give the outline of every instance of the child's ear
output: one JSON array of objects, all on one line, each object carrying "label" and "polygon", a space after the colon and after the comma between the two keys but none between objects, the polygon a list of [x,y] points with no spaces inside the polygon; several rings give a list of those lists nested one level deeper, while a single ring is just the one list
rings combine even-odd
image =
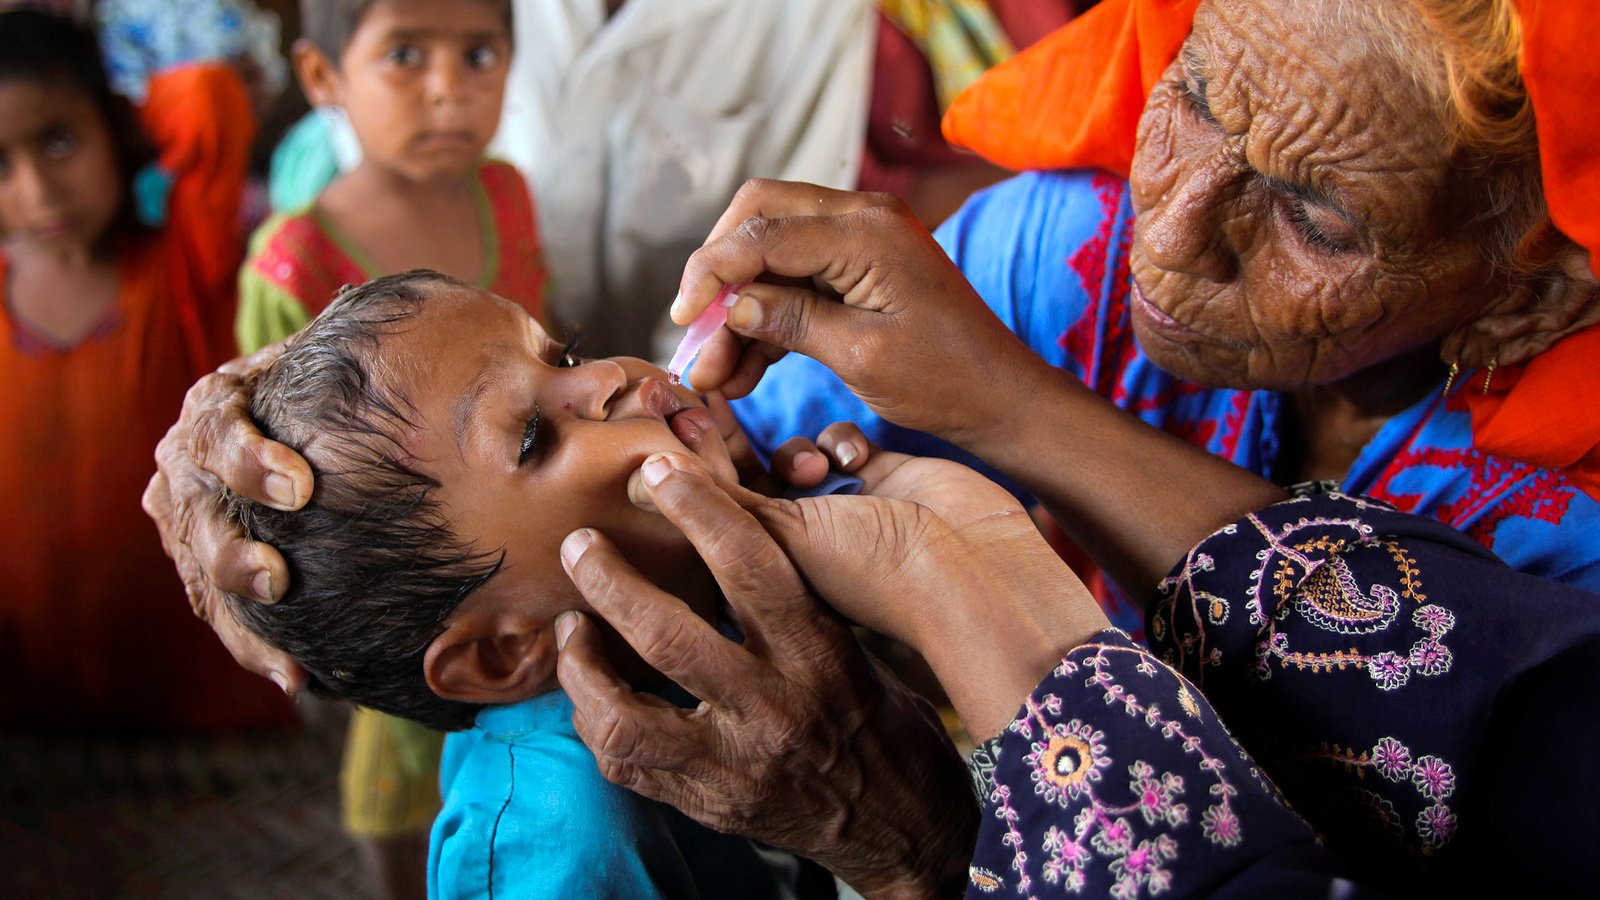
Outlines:
[{"label": "child's ear", "polygon": [[319,107],[342,105],[341,80],[337,61],[331,59],[311,40],[299,37],[291,47],[292,64],[301,88],[311,105]]},{"label": "child's ear", "polygon": [[554,675],[556,650],[550,621],[519,610],[496,604],[477,606],[462,605],[448,620],[444,631],[426,649],[423,669],[428,686],[442,699],[495,705],[519,701],[541,692]]}]

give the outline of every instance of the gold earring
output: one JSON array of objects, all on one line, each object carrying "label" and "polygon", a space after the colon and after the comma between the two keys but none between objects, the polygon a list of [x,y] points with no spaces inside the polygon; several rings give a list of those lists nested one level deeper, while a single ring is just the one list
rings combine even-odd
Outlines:
[{"label": "gold earring", "polygon": [[1496,353],[1487,364],[1485,378],[1481,394],[1486,395],[1489,393],[1492,380],[1497,363],[1498,354]]},{"label": "gold earring", "polygon": [[1459,373],[1459,366],[1457,362],[1452,361],[1449,366],[1447,378],[1442,395],[1447,397],[1451,390],[1454,381]]}]

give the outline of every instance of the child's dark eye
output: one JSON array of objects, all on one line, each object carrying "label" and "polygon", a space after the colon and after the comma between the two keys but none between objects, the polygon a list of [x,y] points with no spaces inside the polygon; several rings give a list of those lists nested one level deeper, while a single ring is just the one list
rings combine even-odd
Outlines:
[{"label": "child's dark eye", "polygon": [[574,355],[574,351],[579,342],[579,338],[574,337],[562,347],[554,366],[560,368],[568,368],[575,367],[581,364],[582,360]]},{"label": "child's dark eye", "polygon": [[79,142],[75,134],[63,129],[49,131],[45,136],[43,143],[44,152],[49,158],[59,160],[70,156],[79,148]]},{"label": "child's dark eye", "polygon": [[470,49],[466,55],[466,61],[468,65],[476,69],[485,70],[492,68],[499,62],[500,56],[499,52],[493,47],[484,46]]},{"label": "child's dark eye", "polygon": [[419,47],[411,45],[401,45],[393,48],[388,52],[387,57],[390,62],[402,66],[411,66],[419,64],[422,59],[422,53]]},{"label": "child's dark eye", "polygon": [[539,407],[535,404],[533,416],[527,421],[519,446],[518,463],[519,467],[526,463],[536,450],[538,443],[538,432],[541,416]]}]

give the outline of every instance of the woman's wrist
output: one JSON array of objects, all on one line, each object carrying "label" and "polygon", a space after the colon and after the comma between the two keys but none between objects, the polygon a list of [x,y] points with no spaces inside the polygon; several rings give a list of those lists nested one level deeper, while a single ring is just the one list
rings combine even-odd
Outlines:
[{"label": "woman's wrist", "polygon": [[924,616],[916,627],[912,645],[924,656],[953,703],[970,736],[981,742],[1002,730],[1045,675],[1071,650],[1108,626],[1106,618],[1086,588],[1042,539],[1036,536],[1027,556],[1012,553],[992,566],[974,566],[942,587],[946,600],[936,614]]}]

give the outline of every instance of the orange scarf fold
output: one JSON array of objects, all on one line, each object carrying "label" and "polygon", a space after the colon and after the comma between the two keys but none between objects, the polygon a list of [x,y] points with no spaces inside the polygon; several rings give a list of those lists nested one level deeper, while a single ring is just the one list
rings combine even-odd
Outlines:
[{"label": "orange scarf fold", "polygon": [[[1104,0],[1096,7],[980,78],[951,105],[942,122],[947,140],[1011,169],[1098,168],[1126,177],[1130,169],[1138,123],[1146,98],[1187,37],[1198,0]],[[1535,111],[1545,193],[1554,224],[1591,254],[1591,267],[1600,267],[1600,114],[1593,95],[1600,86],[1600,56],[1586,46],[1593,16],[1578,0],[1516,0],[1524,35],[1522,74]],[[1600,325],[1573,334],[1528,363],[1496,370],[1490,393],[1464,392],[1472,415],[1474,447],[1483,452],[1565,471],[1588,495],[1600,497]]]}]

